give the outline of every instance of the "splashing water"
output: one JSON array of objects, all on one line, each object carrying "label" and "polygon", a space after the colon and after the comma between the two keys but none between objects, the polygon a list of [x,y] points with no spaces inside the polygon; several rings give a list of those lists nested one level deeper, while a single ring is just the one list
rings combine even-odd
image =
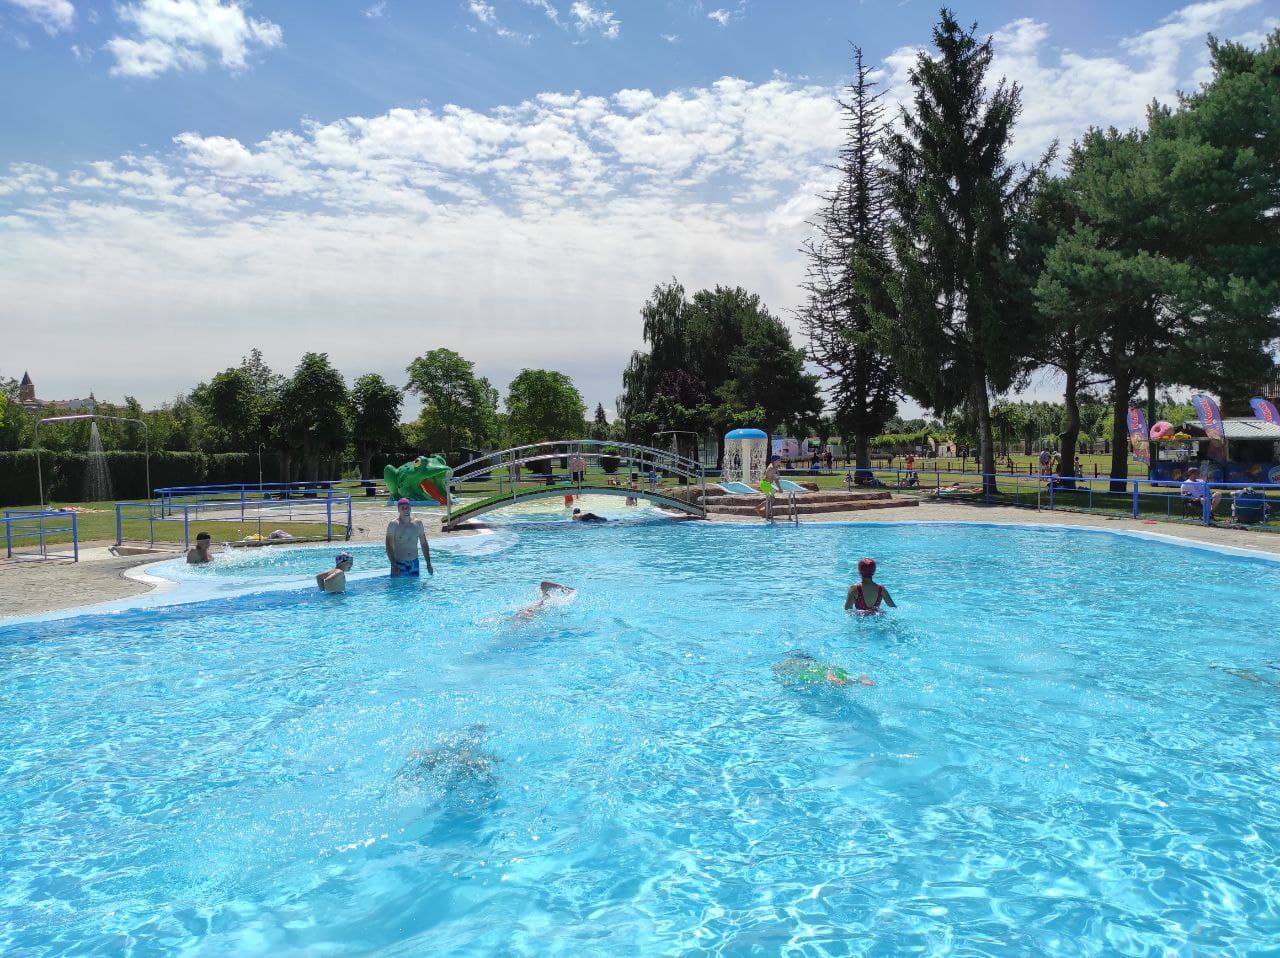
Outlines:
[{"label": "splashing water", "polygon": [[93,502],[114,500],[114,495],[112,483],[97,423],[91,421],[87,462],[84,479],[84,500]]}]

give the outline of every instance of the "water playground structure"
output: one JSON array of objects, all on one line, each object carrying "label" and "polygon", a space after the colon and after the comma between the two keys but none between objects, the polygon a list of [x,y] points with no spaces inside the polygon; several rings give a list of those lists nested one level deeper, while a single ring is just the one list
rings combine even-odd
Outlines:
[{"label": "water playground structure", "polygon": [[389,498],[393,501],[404,498],[415,504],[446,507],[449,503],[449,491],[454,473],[439,454],[419,457],[398,467],[389,464],[385,467],[383,476]]}]

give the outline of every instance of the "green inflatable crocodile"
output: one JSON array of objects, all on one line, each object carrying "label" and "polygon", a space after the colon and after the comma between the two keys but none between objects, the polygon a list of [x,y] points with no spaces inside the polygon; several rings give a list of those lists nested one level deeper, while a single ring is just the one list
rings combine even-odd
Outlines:
[{"label": "green inflatable crocodile", "polygon": [[442,506],[447,505],[449,483],[452,472],[440,455],[423,456],[397,467],[388,464],[384,470],[384,481],[391,499],[405,498],[417,502],[434,502]]}]

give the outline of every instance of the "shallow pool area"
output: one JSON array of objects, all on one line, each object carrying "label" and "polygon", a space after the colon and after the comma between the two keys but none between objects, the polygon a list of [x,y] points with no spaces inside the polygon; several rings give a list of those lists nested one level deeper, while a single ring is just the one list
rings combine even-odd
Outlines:
[{"label": "shallow pool area", "polygon": [[[932,524],[755,526],[635,521],[587,528],[537,520],[437,545],[435,578],[387,580],[382,545],[358,547],[349,593],[335,597],[298,587],[329,562],[333,548],[240,550],[203,569],[171,563],[156,569],[207,601],[0,627],[0,953],[28,955],[666,954],[1267,954],[1280,937],[1280,564],[1126,536],[1076,530]],[[862,555],[873,555],[900,608],[883,617],[846,616],[843,598]],[[841,687],[791,681],[782,665],[797,650],[875,682]],[[518,619],[543,578],[576,587],[575,599]]]}]

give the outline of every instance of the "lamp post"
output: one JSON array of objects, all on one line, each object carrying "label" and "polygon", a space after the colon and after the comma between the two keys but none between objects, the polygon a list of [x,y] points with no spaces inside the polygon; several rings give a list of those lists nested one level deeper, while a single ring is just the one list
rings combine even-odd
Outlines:
[{"label": "lamp post", "polygon": [[259,471],[259,505],[257,509],[258,516],[257,520],[258,532],[258,540],[260,544],[262,540],[262,535],[261,530],[262,526],[261,519],[262,509],[265,501],[264,496],[263,469],[263,464],[262,455],[265,443],[258,442],[257,448]]},{"label": "lamp post", "polygon": [[42,512],[44,508],[43,488],[39,433],[40,426],[45,423],[90,420],[108,420],[135,423],[143,426],[144,434],[146,495],[150,515],[152,499],[152,491],[149,468],[149,428],[146,422],[140,419],[93,413],[42,418],[37,420],[35,427],[35,445],[37,457],[37,475],[39,490],[39,501]]}]

